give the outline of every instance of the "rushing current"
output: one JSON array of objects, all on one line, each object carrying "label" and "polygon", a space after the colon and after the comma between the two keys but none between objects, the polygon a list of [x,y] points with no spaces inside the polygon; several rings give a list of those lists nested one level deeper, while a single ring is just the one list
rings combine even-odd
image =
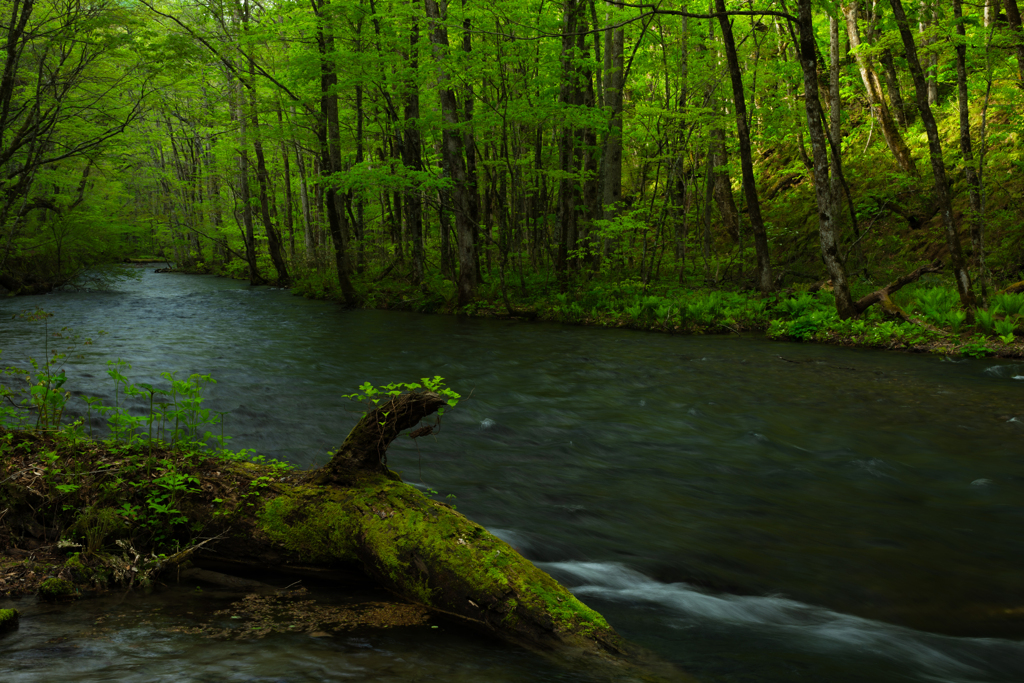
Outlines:
[{"label": "rushing current", "polygon": [[[162,371],[214,376],[205,406],[223,412],[231,443],[305,467],[324,464],[363,408],[344,397],[366,380],[376,384],[440,375],[465,397],[434,438],[396,441],[389,454],[389,466],[498,534],[604,614],[618,631],[703,681],[973,682],[1024,681],[1024,363],[883,352],[771,342],[755,336],[682,337],[622,330],[380,311],[352,311],[233,280],[146,272],[142,279],[105,292],[69,292],[0,301],[0,363],[20,365],[45,353],[43,324],[10,317],[37,306],[51,312],[50,331],[66,326],[94,343],[77,347],[65,366],[72,392],[113,400],[107,360],[129,361],[131,381],[159,383]],[[291,633],[255,641],[222,641],[174,631],[230,600],[209,588],[201,598],[181,587],[146,595],[110,596],[66,606],[45,606],[30,598],[0,603],[23,611],[22,628],[0,640],[0,680],[11,683],[34,681],[588,681],[588,673],[556,668],[542,659],[453,625],[336,633],[322,639]]]}]

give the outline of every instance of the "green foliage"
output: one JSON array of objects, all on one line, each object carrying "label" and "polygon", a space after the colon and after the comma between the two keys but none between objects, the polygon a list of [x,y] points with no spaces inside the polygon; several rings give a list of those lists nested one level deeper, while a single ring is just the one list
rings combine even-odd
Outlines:
[{"label": "green foliage", "polygon": [[996,352],[992,349],[982,339],[970,342],[959,348],[960,355],[971,357],[980,358],[992,355]]},{"label": "green foliage", "polygon": [[992,296],[992,305],[999,308],[1005,312],[1008,316],[1024,314],[1024,293],[1020,294],[1003,293]]},{"label": "green foliage", "polygon": [[996,321],[996,316],[1000,310],[998,306],[996,306],[986,310],[980,308],[975,311],[975,316],[978,327],[987,333],[992,333],[994,329]]},{"label": "green foliage", "polygon": [[966,318],[962,311],[957,311],[953,308],[958,305],[959,300],[956,291],[948,287],[935,287],[927,289],[919,289],[916,293],[916,308],[930,321],[936,325],[953,327],[957,331]]},{"label": "green foliage", "polygon": [[[383,400],[386,406],[387,402],[407,391],[411,392],[419,390],[423,390],[437,394],[445,399],[446,406],[453,409],[458,403],[461,395],[445,385],[441,376],[421,378],[420,383],[392,383],[380,386],[374,386],[369,380],[358,387],[359,391],[352,394],[342,395],[346,398],[366,403],[370,409],[378,408]],[[443,407],[438,410],[439,417],[443,416],[445,408]],[[364,411],[364,416],[368,413]]]}]

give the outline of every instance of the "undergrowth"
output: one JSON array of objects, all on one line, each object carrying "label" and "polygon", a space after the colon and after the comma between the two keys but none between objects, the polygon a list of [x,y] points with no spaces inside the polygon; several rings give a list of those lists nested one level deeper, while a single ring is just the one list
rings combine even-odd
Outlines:
[{"label": "undergrowth", "polygon": [[[94,585],[146,583],[169,563],[178,563],[203,542],[202,538],[225,528],[234,516],[248,512],[269,484],[290,472],[292,466],[256,455],[252,450],[229,451],[220,414],[203,407],[203,392],[215,379],[198,373],[179,380],[174,373],[161,373],[166,384],[133,383],[128,375],[132,365],[122,360],[108,361],[108,371],[113,387],[111,406],[96,397],[84,397],[86,417],[66,422],[66,409],[73,396],[66,389],[65,365],[69,353],[88,343],[64,328],[52,334],[47,313],[36,311],[26,317],[42,323],[46,343],[44,360],[29,359],[29,368],[5,367],[4,376],[25,381],[24,390],[0,382],[0,546],[13,547],[15,537],[28,546],[51,544],[70,554],[64,568],[77,580]],[[105,419],[108,435],[100,439],[90,432],[94,412]],[[35,511],[30,519],[7,514],[28,505]],[[49,348],[52,339],[66,341],[69,347],[61,352]],[[42,528],[36,520],[49,520]]]}]

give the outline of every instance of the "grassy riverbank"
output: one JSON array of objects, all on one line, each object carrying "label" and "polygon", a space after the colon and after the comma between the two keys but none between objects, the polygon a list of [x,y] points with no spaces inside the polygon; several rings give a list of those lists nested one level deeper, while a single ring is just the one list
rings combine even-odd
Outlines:
[{"label": "grassy riverbank", "polygon": [[[468,306],[457,308],[454,284],[446,280],[425,283],[421,288],[392,278],[366,282],[363,307],[407,311],[549,321],[567,324],[625,328],[679,334],[731,334],[762,331],[771,339],[980,357],[993,356],[1009,358],[1024,358],[1024,293],[997,293],[990,296],[987,308],[980,309],[974,324],[968,324],[954,288],[938,276],[927,276],[892,295],[896,309],[873,306],[857,319],[843,320],[836,314],[834,298],[827,283],[810,283],[765,296],[750,290],[706,289],[662,282],[647,284],[635,279],[587,281],[561,292],[554,283],[524,282],[503,288],[498,281],[483,289],[480,300]],[[301,280],[291,291],[305,297],[341,301],[340,294],[330,281],[320,276]],[[875,285],[860,281],[853,290],[855,299],[879,288]]]}]

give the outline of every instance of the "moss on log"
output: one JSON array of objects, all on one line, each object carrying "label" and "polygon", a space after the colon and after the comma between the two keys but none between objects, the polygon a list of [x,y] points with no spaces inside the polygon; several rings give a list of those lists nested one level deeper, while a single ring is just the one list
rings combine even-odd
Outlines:
[{"label": "moss on log", "polygon": [[[496,636],[567,663],[604,671],[617,680],[691,680],[622,639],[601,616],[504,542],[447,505],[427,497],[386,468],[385,452],[393,439],[445,404],[438,395],[425,392],[397,396],[359,421],[327,466],[316,471],[283,474],[272,466],[190,455],[106,447],[94,442],[54,443],[54,436],[0,434],[0,509],[10,512],[0,522],[0,542],[52,552],[51,562],[65,552],[64,565],[46,570],[60,578],[63,595],[105,581],[129,586],[185,561],[221,570],[232,564],[271,570],[311,573],[326,577],[357,570],[411,602],[487,629]],[[188,521],[154,536],[152,521],[133,517],[157,482],[167,480],[169,473],[193,478],[194,484],[169,501]],[[81,471],[74,493],[66,493],[72,465]],[[186,550],[166,555],[168,542],[186,543]],[[201,545],[188,541],[198,528],[207,539]],[[53,541],[59,538],[76,544],[61,551]],[[39,464],[42,451],[50,455],[47,465]]]}]

